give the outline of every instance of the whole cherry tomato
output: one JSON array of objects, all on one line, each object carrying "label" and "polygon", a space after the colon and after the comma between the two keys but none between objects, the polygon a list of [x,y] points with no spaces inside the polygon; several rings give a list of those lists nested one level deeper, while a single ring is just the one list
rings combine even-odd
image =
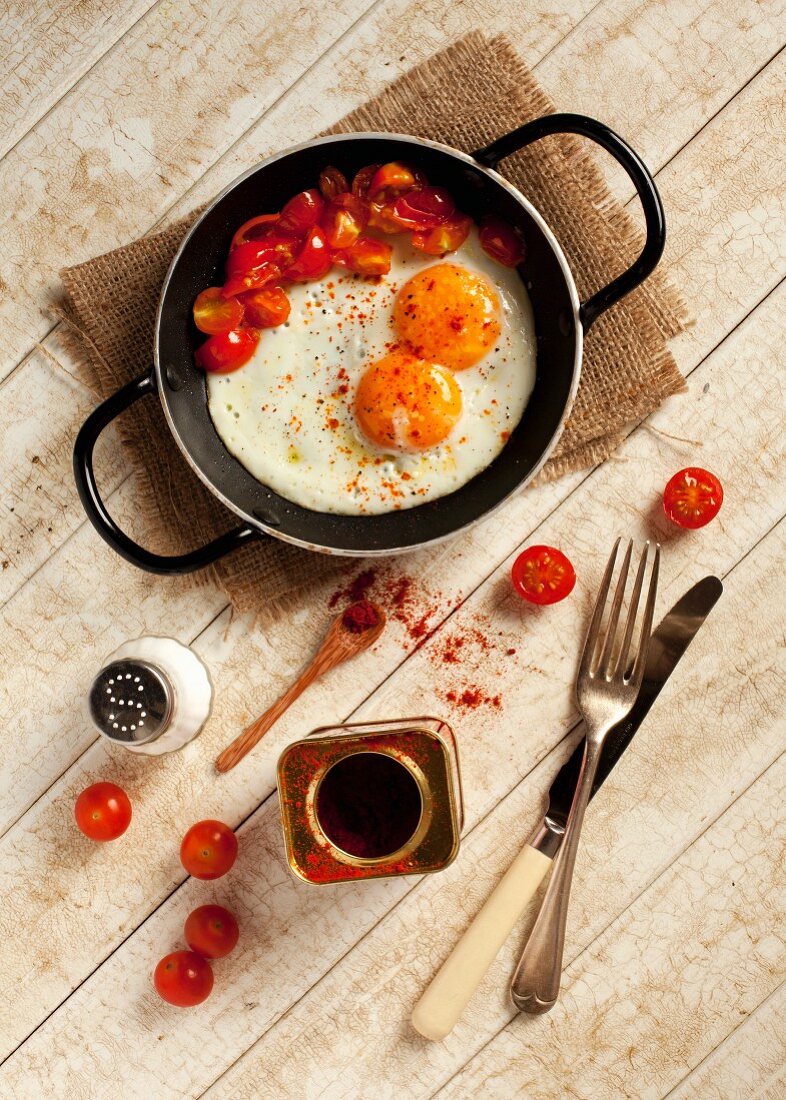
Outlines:
[{"label": "whole cherry tomato", "polygon": [[238,942],[239,934],[238,924],[234,917],[227,909],[215,904],[208,904],[199,907],[190,913],[185,923],[184,930],[185,938],[191,950],[208,959],[215,959],[224,957],[232,951]]},{"label": "whole cherry tomato", "polygon": [[354,177],[352,184],[352,193],[357,197],[363,200],[367,200],[371,182],[380,166],[377,164],[371,164],[359,170]]},{"label": "whole cherry tomato", "polygon": [[328,272],[333,262],[331,250],[324,232],[319,226],[315,225],[309,230],[302,248],[293,263],[283,271],[284,278],[296,281],[307,281],[320,278]]},{"label": "whole cherry tomato", "polygon": [[328,243],[333,248],[346,248],[353,244],[367,224],[369,213],[367,205],[350,193],[341,193],[329,202],[321,220]]},{"label": "whole cherry tomato", "polygon": [[389,273],[391,264],[392,247],[385,242],[372,237],[360,237],[354,244],[347,249],[341,250],[334,254],[335,262],[356,274],[364,276],[373,276]]},{"label": "whole cherry tomato", "polygon": [[505,266],[516,267],[524,258],[525,252],[524,243],[514,228],[507,222],[495,215],[485,215],[480,222],[479,238],[481,245],[489,256]]},{"label": "whole cherry tomato", "polygon": [[372,177],[368,189],[368,198],[388,201],[405,191],[425,186],[427,180],[418,170],[402,162],[395,161],[384,164],[378,168]]},{"label": "whole cherry tomato", "polygon": [[265,234],[268,230],[277,226],[279,215],[278,213],[260,215],[250,219],[241,225],[234,235],[230,246],[231,250],[242,244],[258,239]]},{"label": "whole cherry tomato", "polygon": [[455,202],[450,194],[445,188],[435,187],[425,187],[420,190],[411,190],[401,195],[393,201],[390,207],[390,215],[405,229],[424,231],[442,225],[453,217],[456,212]]},{"label": "whole cherry tomato", "polygon": [[325,204],[321,194],[317,189],[313,188],[296,195],[286,203],[279,218],[279,228],[295,233],[298,237],[303,237],[320,220]]},{"label": "whole cherry tomato", "polygon": [[567,597],[573,589],[576,579],[575,571],[569,559],[558,549],[542,545],[527,547],[515,560],[512,567],[512,579],[514,588],[525,600],[540,605],[554,604]]},{"label": "whole cherry tomato", "polygon": [[470,217],[459,214],[442,225],[426,231],[413,233],[412,240],[413,247],[429,255],[442,255],[454,251],[462,245],[468,236],[473,223]]},{"label": "whole cherry tomato", "polygon": [[195,352],[196,365],[205,371],[217,373],[229,373],[241,367],[250,360],[258,344],[260,336],[259,332],[253,328],[244,327],[209,337]]},{"label": "whole cherry tomato", "polygon": [[210,287],[200,293],[195,300],[193,308],[193,317],[197,328],[204,333],[211,335],[226,332],[239,326],[243,319],[243,305],[235,298],[225,298],[221,287]]},{"label": "whole cherry tomato", "polygon": [[193,951],[180,950],[170,953],[160,960],[154,971],[154,985],[160,996],[170,1004],[180,1007],[189,1007],[202,1003],[209,995],[212,990],[214,980],[212,970],[206,959]]},{"label": "whole cherry tomato", "polygon": [[327,202],[339,195],[350,191],[349,185],[347,179],[341,171],[333,166],[328,166],[320,173],[319,182],[319,188],[323,197]]},{"label": "whole cherry tomato", "polygon": [[186,833],[181,844],[181,862],[186,871],[194,877],[202,879],[216,879],[227,873],[233,865],[237,855],[238,845],[234,832],[228,826],[217,820],[207,819],[194,824]]},{"label": "whole cherry tomato", "polygon": [[663,498],[665,513],[672,522],[686,529],[697,529],[707,524],[719,513],[723,500],[723,488],[718,478],[708,471],[697,467],[689,467],[680,471],[671,478],[665,488]]},{"label": "whole cherry tomato", "polygon": [[252,325],[258,328],[276,327],[286,321],[290,313],[291,305],[287,294],[281,287],[269,286],[244,295],[242,300],[247,321]]},{"label": "whole cherry tomato", "polygon": [[80,793],[75,804],[74,812],[77,825],[84,835],[95,841],[111,841],[122,835],[127,829],[132,817],[131,802],[123,789],[111,782],[98,782],[88,787]]}]

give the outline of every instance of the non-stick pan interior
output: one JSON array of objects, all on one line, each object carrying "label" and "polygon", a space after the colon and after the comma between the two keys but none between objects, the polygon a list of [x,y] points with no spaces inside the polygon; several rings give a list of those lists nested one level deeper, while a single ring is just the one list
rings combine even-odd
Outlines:
[{"label": "non-stick pan interior", "polygon": [[[157,364],[161,395],[180,446],[205,481],[241,516],[309,546],[353,554],[403,549],[445,537],[488,512],[525,482],[539,463],[561,425],[573,386],[577,335],[574,324],[574,310],[566,274],[542,226],[515,197],[483,171],[444,150],[401,139],[369,137],[342,138],[333,142],[310,145],[262,165],[233,186],[207,213],[190,234],[164,288],[158,331]],[[321,169],[332,163],[350,177],[365,164],[403,159],[423,168],[432,183],[449,187],[460,209],[477,219],[491,211],[520,226],[528,249],[520,271],[532,300],[537,332],[537,381],[522,419],[501,453],[489,467],[456,492],[412,508],[375,516],[348,516],[319,513],[291,503],[261,484],[226,450],[211,421],[207,407],[205,378],[193,363],[193,351],[204,338],[194,327],[190,311],[195,297],[206,286],[220,284],[231,238],[238,225],[256,214],[278,210],[297,191],[316,185]]]}]

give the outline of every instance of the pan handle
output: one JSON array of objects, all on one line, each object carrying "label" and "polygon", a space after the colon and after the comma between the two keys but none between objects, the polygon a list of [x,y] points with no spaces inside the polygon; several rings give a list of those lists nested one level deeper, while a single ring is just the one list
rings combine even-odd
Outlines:
[{"label": "pan handle", "polygon": [[257,529],[247,525],[237,527],[204,546],[181,555],[169,556],[156,554],[141,547],[120,529],[107,510],[98,490],[93,469],[93,454],[96,443],[102,431],[113,419],[139,399],[147,395],[156,393],[155,375],[152,370],[128,383],[108,398],[91,413],[80,429],[75,442],[73,460],[74,475],[79,496],[88,517],[100,536],[120,555],[134,565],[146,571],[161,574],[182,574],[194,571],[214,562],[260,533]]},{"label": "pan handle", "polygon": [[483,166],[495,168],[500,161],[514,152],[545,136],[558,133],[573,133],[589,138],[610,153],[626,172],[635,187],[644,212],[646,228],[646,240],[640,255],[628,269],[580,305],[580,316],[585,332],[591,326],[601,313],[628,294],[651,274],[663,253],[665,241],[665,218],[661,199],[651,174],[636,152],[617,134],[603,123],[583,115],[568,113],[559,113],[544,116],[523,125],[472,154]]}]

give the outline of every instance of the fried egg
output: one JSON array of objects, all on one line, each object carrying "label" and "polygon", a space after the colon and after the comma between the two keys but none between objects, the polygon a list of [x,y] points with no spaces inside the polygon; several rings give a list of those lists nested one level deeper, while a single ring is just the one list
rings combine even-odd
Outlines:
[{"label": "fried egg", "polygon": [[377,514],[418,505],[455,491],[488,466],[499,453],[521,417],[534,384],[536,348],[533,313],[527,292],[516,270],[501,266],[483,251],[474,228],[463,245],[443,261],[413,249],[406,234],[387,238],[393,248],[390,273],[377,280],[364,279],[335,267],[322,280],[290,286],[291,313],[286,324],[263,331],[254,357],[237,372],[207,375],[208,405],[213,424],[226,447],[257,479],[288,500],[321,513]]}]

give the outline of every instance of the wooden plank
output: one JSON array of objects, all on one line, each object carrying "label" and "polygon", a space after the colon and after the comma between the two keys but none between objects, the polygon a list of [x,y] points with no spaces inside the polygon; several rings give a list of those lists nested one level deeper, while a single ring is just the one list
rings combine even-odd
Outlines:
[{"label": "wooden plank", "polygon": [[[110,773],[144,794],[134,846],[107,855],[75,850],[73,863],[47,862],[45,899],[11,896],[2,920],[16,922],[15,906],[24,906],[29,940],[1,965],[14,1011],[1,1017],[0,1032],[13,1038],[47,1014],[89,971],[92,961],[115,951],[5,1064],[9,1083],[30,1079],[33,1087],[54,1056],[66,1075],[78,1073],[100,1083],[118,1071],[118,1034],[128,1035],[128,1004],[138,1005],[140,1026],[120,1071],[140,1091],[168,1097],[184,1087],[167,1044],[182,1045],[191,1026],[203,1035],[188,1071],[192,1087],[204,1087],[279,1017],[413,886],[394,880],[357,888],[313,890],[291,879],[282,859],[277,805],[268,799],[242,828],[240,868],[210,896],[229,901],[251,933],[243,953],[225,965],[223,982],[200,1012],[179,1019],[176,1032],[166,1027],[166,1012],[148,991],[147,975],[155,957],[176,939],[184,913],[206,896],[204,884],[188,881],[118,948],[121,939],[178,879],[176,850],[179,833],[192,817],[235,807],[240,818],[270,790],[274,754],[293,737],[351,708],[379,655],[371,653],[312,689],[270,735],[261,754],[217,783],[209,768],[216,746],[225,742],[259,687],[259,669],[276,667],[270,639],[249,631],[246,623],[218,624],[199,641],[217,683],[217,709],[210,729],[185,752],[158,764],[155,784],[142,763],[116,757]],[[602,558],[597,549],[606,530],[650,531],[648,515],[631,516],[631,486],[663,481],[675,462],[675,446],[657,433],[640,431],[627,442],[620,461],[598,469],[538,531],[539,539],[572,547],[583,568],[577,598],[550,610],[548,629],[539,629],[508,592],[508,561],[454,614],[444,635],[433,637],[357,711],[361,718],[408,711],[451,713],[461,736],[469,827],[473,827],[561,738],[574,719],[569,690],[578,641]],[[711,540],[673,540],[664,572],[662,607],[707,569],[728,569],[784,512],[775,487],[783,463],[779,413],[754,417],[779,370],[778,333],[783,300],[773,301],[761,331],[752,319],[720,353],[696,372],[689,399],[676,404],[669,430],[682,435],[700,411],[708,423],[703,454],[734,486]],[[76,791],[94,775],[108,774],[103,750],[94,748],[6,838],[15,855],[15,881],[40,881],[27,868],[41,865],[50,838],[61,834]],[[456,670],[458,679],[502,695],[502,711],[489,706],[456,715],[445,696],[452,685],[441,655],[448,634],[491,630],[494,646]],[[745,752],[737,762],[737,774],[757,775],[773,752],[772,725],[747,708],[736,717],[746,725]],[[673,806],[667,794],[676,768],[690,759],[680,739],[686,715],[674,709],[668,737],[676,742],[669,771],[645,772],[636,790],[652,788],[656,814]],[[713,632],[705,662],[692,665],[699,683],[731,685],[727,670],[717,663],[718,640],[745,628],[732,597],[719,635]],[[752,570],[760,580],[748,606],[762,606],[760,633],[778,628],[765,615],[772,602],[766,561]],[[96,997],[101,998],[103,1043],[90,1045],[87,1037]],[[745,379],[727,369],[743,345],[757,368]],[[50,893],[56,892],[69,921],[51,930]],[[696,759],[683,787],[689,814],[695,814]],[[710,745],[726,752],[739,736],[731,717],[726,732]],[[432,929],[430,955],[447,948],[443,929]],[[764,657],[747,653],[741,675],[754,675]],[[675,830],[664,819],[656,836],[672,844]],[[100,885],[112,866],[112,896],[103,898]],[[767,452],[765,468],[755,468],[749,455]],[[68,1058],[74,1046],[82,1052],[78,1069]],[[717,462],[727,451],[735,458],[724,470]],[[204,1040],[205,1033],[220,1036],[220,1048]],[[654,842],[645,828],[643,849]]]},{"label": "wooden plank", "polygon": [[3,131],[0,137],[0,158],[4,155],[124,34],[152,6],[153,0],[133,0],[118,4],[108,0],[90,0],[77,4],[63,0],[25,0],[8,4],[0,15],[0,85],[3,89]]}]

